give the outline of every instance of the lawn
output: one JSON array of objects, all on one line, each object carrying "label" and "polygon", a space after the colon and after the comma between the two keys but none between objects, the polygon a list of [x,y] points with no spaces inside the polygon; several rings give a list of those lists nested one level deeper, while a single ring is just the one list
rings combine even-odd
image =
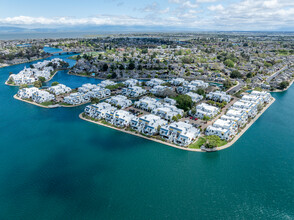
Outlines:
[{"label": "lawn", "polygon": [[214,141],[216,143],[217,147],[220,147],[228,143],[224,140],[219,139],[221,138],[215,136],[215,135],[211,136],[207,136],[198,138],[198,140],[194,143],[190,145],[189,144],[189,148],[196,149],[200,149],[200,147],[208,141],[208,142],[212,142]]},{"label": "lawn", "polygon": [[190,145],[189,144],[189,148],[197,149],[201,149],[200,148],[206,141],[207,140],[203,137],[199,137],[201,138],[197,138],[199,139],[194,143]]}]

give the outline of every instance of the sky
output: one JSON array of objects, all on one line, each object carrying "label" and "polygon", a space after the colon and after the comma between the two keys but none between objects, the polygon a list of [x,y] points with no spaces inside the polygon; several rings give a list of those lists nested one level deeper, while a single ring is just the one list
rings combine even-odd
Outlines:
[{"label": "sky", "polygon": [[146,27],[161,26],[172,29],[175,28],[186,28],[194,30],[229,31],[272,31],[277,30],[290,31],[294,31],[294,0],[153,0],[149,1],[129,0],[51,0],[44,1],[39,0],[0,0],[0,26],[35,27],[43,27],[54,28],[58,27],[115,25],[124,26],[148,26]]}]

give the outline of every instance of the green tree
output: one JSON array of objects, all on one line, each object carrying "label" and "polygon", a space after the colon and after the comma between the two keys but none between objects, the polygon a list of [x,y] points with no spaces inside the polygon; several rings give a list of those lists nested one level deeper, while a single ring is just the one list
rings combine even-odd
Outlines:
[{"label": "green tree", "polygon": [[105,62],[105,64],[103,64],[102,69],[102,71],[106,72],[108,70],[108,66]]},{"label": "green tree", "polygon": [[19,89],[28,88],[28,85],[27,84],[24,84],[20,85]]},{"label": "green tree", "polygon": [[284,81],[279,84],[279,88],[282,90],[287,88],[289,86],[289,82],[288,81]]},{"label": "green tree", "polygon": [[232,82],[228,79],[227,78],[223,84],[223,87],[226,89],[230,89],[228,88],[232,87],[233,83],[232,85]]},{"label": "green tree", "polygon": [[55,86],[59,84],[56,80],[55,82],[53,82],[52,81],[51,86]]},{"label": "green tree", "polygon": [[37,78],[39,79],[38,80],[42,83],[44,83],[46,80],[46,78],[41,76]]},{"label": "green tree", "polygon": [[193,102],[191,97],[187,95],[180,95],[175,98],[175,99],[177,103],[176,104],[177,107],[184,110],[185,111],[187,111],[191,109],[193,105]]},{"label": "green tree", "polygon": [[42,82],[40,81],[36,81],[33,83],[34,87],[40,88],[41,86],[42,88]]},{"label": "green tree", "polygon": [[131,70],[135,69],[135,66],[134,62],[130,62],[128,66],[128,69]]},{"label": "green tree", "polygon": [[231,78],[242,78],[242,74],[237,70],[233,70],[231,74],[230,75]]},{"label": "green tree", "polygon": [[234,62],[230,59],[226,59],[224,62],[224,63],[226,66],[231,68],[234,67]]}]

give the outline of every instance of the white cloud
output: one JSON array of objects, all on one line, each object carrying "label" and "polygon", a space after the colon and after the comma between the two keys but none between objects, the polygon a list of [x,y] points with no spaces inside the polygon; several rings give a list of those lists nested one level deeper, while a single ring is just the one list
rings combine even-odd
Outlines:
[{"label": "white cloud", "polygon": [[219,0],[196,0],[197,3],[210,3],[218,1]]},{"label": "white cloud", "polygon": [[189,27],[207,30],[273,30],[280,29],[287,30],[290,26],[293,31],[294,23],[294,1],[286,0],[241,0],[228,4],[201,5],[200,2],[208,2],[213,0],[199,0],[195,1],[179,0],[168,0],[177,5],[169,5],[165,8],[160,8],[158,3],[154,2],[148,5],[144,8],[138,10],[142,15],[136,17],[127,15],[100,15],[93,17],[75,18],[77,17],[35,17],[23,16],[0,18],[0,25],[10,25],[42,27],[45,26],[51,27],[58,26],[91,25],[123,25],[168,26]]},{"label": "white cloud", "polygon": [[220,11],[224,10],[224,7],[220,4],[216,5],[213,5],[208,7],[209,10],[212,11]]},{"label": "white cloud", "polygon": [[186,1],[182,3],[182,7],[187,8],[196,8],[199,6],[196,4],[194,4],[189,1]]},{"label": "white cloud", "polygon": [[164,14],[168,13],[170,10],[170,8],[168,6],[167,8],[159,11],[159,13]]}]

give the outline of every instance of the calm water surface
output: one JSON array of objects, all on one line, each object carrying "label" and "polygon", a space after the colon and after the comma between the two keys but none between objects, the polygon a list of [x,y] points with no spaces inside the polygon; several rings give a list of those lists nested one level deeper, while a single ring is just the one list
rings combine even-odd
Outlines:
[{"label": "calm water surface", "polygon": [[[10,72],[16,73],[31,63],[27,63],[0,69],[0,219],[197,219],[294,219],[294,89],[293,85],[287,92],[272,94],[277,100],[238,141],[233,147],[216,153],[202,153],[186,152],[86,122],[79,119],[78,114],[83,111],[83,107],[73,108],[43,109],[11,98],[19,89],[3,85]],[[99,80],[67,75],[66,71],[61,71],[51,80],[67,84],[73,88],[88,82],[97,84]],[[74,61],[66,59],[68,55],[56,56],[67,60],[73,65]]]}]

